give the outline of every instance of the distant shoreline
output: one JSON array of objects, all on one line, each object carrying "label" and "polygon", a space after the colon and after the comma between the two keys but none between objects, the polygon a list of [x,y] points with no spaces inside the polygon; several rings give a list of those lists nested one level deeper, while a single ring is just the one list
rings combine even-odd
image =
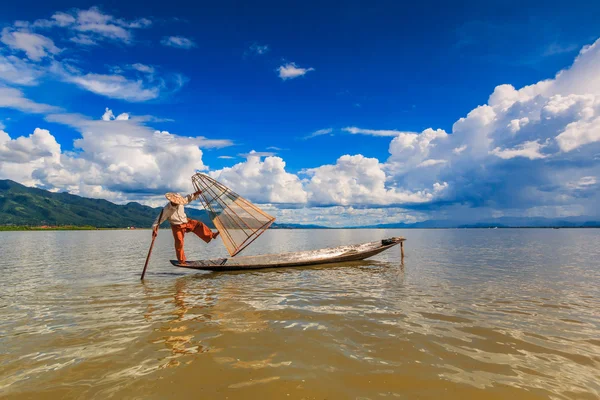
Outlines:
[{"label": "distant shoreline", "polygon": [[149,228],[135,228],[133,229],[124,227],[116,228],[97,227],[89,226],[56,226],[52,227],[36,226],[0,226],[0,231],[71,231],[94,230],[128,230],[151,229]]}]

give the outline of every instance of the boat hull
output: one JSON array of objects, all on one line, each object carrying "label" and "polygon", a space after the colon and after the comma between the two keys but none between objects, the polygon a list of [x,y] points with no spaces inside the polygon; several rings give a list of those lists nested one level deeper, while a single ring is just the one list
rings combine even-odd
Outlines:
[{"label": "boat hull", "polygon": [[230,271],[255,269],[309,266],[344,262],[362,260],[371,257],[384,251],[404,241],[404,237],[394,237],[387,239],[359,244],[339,246],[338,247],[288,253],[274,254],[205,260],[189,261],[185,264],[181,264],[176,260],[171,260],[172,264],[177,267],[200,270],[215,271]]}]

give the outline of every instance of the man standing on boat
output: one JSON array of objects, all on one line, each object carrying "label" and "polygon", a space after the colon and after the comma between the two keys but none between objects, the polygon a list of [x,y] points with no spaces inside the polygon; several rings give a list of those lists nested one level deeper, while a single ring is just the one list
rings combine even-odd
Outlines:
[{"label": "man standing on boat", "polygon": [[180,264],[185,264],[186,258],[184,251],[184,237],[186,233],[192,232],[207,243],[218,236],[219,232],[212,232],[210,228],[203,223],[192,219],[188,219],[185,213],[184,205],[188,204],[197,199],[201,192],[197,191],[184,197],[177,193],[168,193],[164,195],[169,201],[155,221],[153,225],[153,230],[152,234],[154,238],[158,233],[158,228],[161,223],[168,219],[170,223],[175,242],[175,249],[177,258]]}]

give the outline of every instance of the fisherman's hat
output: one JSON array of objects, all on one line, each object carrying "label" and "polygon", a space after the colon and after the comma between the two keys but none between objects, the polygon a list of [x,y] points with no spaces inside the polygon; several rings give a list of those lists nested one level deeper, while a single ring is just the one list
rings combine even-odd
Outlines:
[{"label": "fisherman's hat", "polygon": [[179,193],[169,192],[170,193],[166,193],[165,196],[169,201],[179,205],[183,205],[186,204],[186,201]]}]

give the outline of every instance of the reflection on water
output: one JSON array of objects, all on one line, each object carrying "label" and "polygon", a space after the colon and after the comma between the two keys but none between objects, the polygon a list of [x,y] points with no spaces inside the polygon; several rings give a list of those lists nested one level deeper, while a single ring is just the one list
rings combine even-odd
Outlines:
[{"label": "reflection on water", "polygon": [[[210,398],[415,398],[572,398],[599,398],[600,394],[600,231],[596,230],[409,230],[269,231],[244,254],[255,254],[300,250],[367,241],[398,235],[407,236],[405,261],[402,267],[398,247],[362,262],[308,268],[212,273],[176,269],[167,262],[173,255],[171,236],[159,235],[144,284],[138,281],[150,237],[149,231],[77,232],[0,232],[0,270],[0,394],[15,398],[168,398],[188,396]],[[186,248],[189,259],[225,256],[223,245],[190,240]]]}]

